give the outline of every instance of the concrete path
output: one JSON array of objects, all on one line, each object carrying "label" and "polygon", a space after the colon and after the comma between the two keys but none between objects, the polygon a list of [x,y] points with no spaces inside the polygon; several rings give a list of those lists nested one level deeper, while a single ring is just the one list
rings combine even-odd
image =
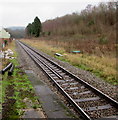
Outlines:
[{"label": "concrete path", "polygon": [[31,70],[27,70],[25,71],[28,76],[28,77],[32,83],[35,89],[37,96],[39,96],[39,101],[41,102],[43,109],[45,112],[48,118],[72,118],[73,114],[68,110],[67,110],[66,106],[65,106],[54,92],[52,92],[50,88],[43,82],[37,78]]},{"label": "concrete path", "polygon": [[27,119],[32,118],[42,118],[43,116],[40,112],[33,109],[28,109],[24,112],[24,116],[23,114],[22,118],[29,118]]}]

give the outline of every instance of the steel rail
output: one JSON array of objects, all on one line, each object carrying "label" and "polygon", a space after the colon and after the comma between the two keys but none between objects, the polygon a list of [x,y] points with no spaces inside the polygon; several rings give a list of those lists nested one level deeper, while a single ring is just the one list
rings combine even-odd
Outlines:
[{"label": "steel rail", "polygon": [[63,89],[53,78],[53,77],[50,76],[45,70],[38,62],[39,61],[47,67],[49,68],[48,66],[44,64],[45,63],[41,61],[37,55],[37,57],[24,48],[24,46],[29,48],[31,50],[39,55],[52,63],[52,64],[57,66],[57,67],[62,69],[62,70],[70,75],[72,76],[70,77],[72,77],[78,81],[82,83],[86,86],[90,88],[94,93],[98,94],[98,96],[101,96],[107,100],[108,101],[113,103],[109,103],[111,104],[115,105],[113,106],[117,108],[118,106],[118,102],[113,99],[107,95],[103,93],[91,85],[81,79],[68,71],[67,70],[56,63],[48,58],[47,58],[36,51],[32,48],[25,44],[21,42],[19,42],[22,47],[26,52],[38,66],[42,67],[41,68],[48,76],[53,82],[53,84],[54,82],[56,86],[61,92],[68,100],[71,104],[75,107],[76,111],[79,111],[83,117],[87,120],[91,120],[90,116],[87,115],[82,108],[80,108],[77,104],[68,94],[69,93],[66,93]]},{"label": "steel rail", "polygon": [[57,82],[51,77],[39,63],[39,61],[35,58],[37,57],[31,56],[33,55],[29,53],[28,50],[26,50],[21,44],[22,47],[25,51],[37,65],[43,70],[52,81],[52,82],[56,84],[54,84],[57,88],[58,89],[59,89],[62,94],[67,98],[68,102],[72,104],[73,105],[75,110],[80,113],[83,117],[84,118],[87,120],[92,120],[89,115],[86,114],[81,107],[79,107],[75,101],[69,96]]},{"label": "steel rail", "polygon": [[20,41],[20,42],[29,48],[33,50],[33,51],[41,56],[52,63],[53,64],[57,66],[63,70],[65,72],[69,74],[78,81],[79,79],[79,82],[83,83],[85,85],[90,88],[94,93],[95,91],[97,95],[98,93],[99,97],[100,95],[105,99],[112,103],[114,106],[114,107],[118,108],[118,101],[115,100],[102,92],[88,83],[83,80],[77,76],[67,70],[61,66],[59,65],[55,62],[50,59],[45,57],[45,56],[40,54],[39,52],[35,50],[31,47]]},{"label": "steel rail", "polygon": [[36,57],[32,52],[31,55],[38,59],[42,64],[43,64],[51,71],[58,77],[61,79],[64,78],[60,75],[50,67],[43,61],[40,60],[42,59],[38,58],[40,57],[36,55]]}]

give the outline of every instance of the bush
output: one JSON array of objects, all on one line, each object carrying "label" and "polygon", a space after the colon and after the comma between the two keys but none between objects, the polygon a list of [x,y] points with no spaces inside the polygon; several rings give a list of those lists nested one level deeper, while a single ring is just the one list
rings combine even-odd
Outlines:
[{"label": "bush", "polygon": [[107,38],[103,36],[102,35],[99,39],[99,43],[102,44],[107,44],[108,42]]},{"label": "bush", "polygon": [[90,21],[89,21],[87,25],[90,26],[95,24],[96,23],[92,20]]}]

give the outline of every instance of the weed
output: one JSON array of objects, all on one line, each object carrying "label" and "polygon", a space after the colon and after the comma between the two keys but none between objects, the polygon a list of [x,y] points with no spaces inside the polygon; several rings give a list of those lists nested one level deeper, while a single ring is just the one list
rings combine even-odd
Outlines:
[{"label": "weed", "polygon": [[87,25],[90,26],[95,24],[96,23],[92,20],[90,21],[89,21]]},{"label": "weed", "polygon": [[[64,47],[60,46],[62,47],[59,47],[61,43],[61,42],[57,44],[56,50],[55,47],[52,47],[56,44],[55,43],[48,41],[44,40],[40,41],[40,40],[35,41],[35,43],[36,44],[32,44],[32,42],[34,43],[34,41],[32,40],[24,40],[24,42],[28,43],[29,45],[33,45],[32,46],[37,48],[38,45],[38,49],[43,50],[41,51],[45,52],[50,55],[57,58],[58,59],[63,61],[68,62],[73,65],[82,69],[89,71],[102,78],[106,81],[114,85],[118,84],[118,82],[116,78],[116,60],[117,59],[106,56],[102,55],[102,57],[94,55],[86,54],[87,53],[81,54],[75,54],[67,53]],[[62,57],[54,56],[54,52],[57,52],[58,50],[58,53],[63,53],[64,56]],[[62,48],[64,49],[60,49]],[[66,47],[66,44],[65,45]]]},{"label": "weed", "polygon": [[99,39],[99,43],[102,44],[107,44],[108,42],[107,38],[103,36],[102,35]]},{"label": "weed", "polygon": [[[35,93],[33,87],[26,74],[24,74],[24,71],[17,67],[15,67],[20,65],[19,64],[17,60],[15,59],[13,59],[9,61],[12,62],[15,66],[13,73],[11,77],[10,76],[8,80],[8,76],[7,72],[4,74],[3,79],[3,83],[2,81],[3,87],[2,94],[3,99],[2,99],[4,103],[5,93],[6,90],[7,92],[6,88],[8,85],[12,85],[13,86],[12,88],[14,89],[14,93],[13,96],[10,96],[9,99],[11,99],[15,100],[15,103],[13,104],[11,109],[13,110],[11,111],[9,111],[9,118],[19,118],[22,114],[23,116],[24,111],[22,110],[25,109],[28,107],[24,101],[22,101],[26,98],[30,99],[32,101],[32,105],[35,106],[36,106],[36,108],[40,107],[40,105],[36,105],[37,99],[35,96]],[[14,43],[12,43],[12,48],[13,47],[12,49],[16,49],[13,46],[14,45],[16,44]],[[17,54],[17,53],[15,53],[14,55],[16,58]],[[23,73],[21,76],[20,73]]]},{"label": "weed", "polygon": [[37,109],[37,105],[33,105],[33,108],[36,109]]}]

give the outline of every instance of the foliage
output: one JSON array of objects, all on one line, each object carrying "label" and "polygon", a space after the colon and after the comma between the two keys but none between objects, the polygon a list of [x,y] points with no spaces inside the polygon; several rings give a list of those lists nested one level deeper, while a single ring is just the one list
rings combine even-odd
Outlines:
[{"label": "foliage", "polygon": [[108,41],[106,37],[102,36],[99,38],[99,42],[100,44],[104,44],[108,43]]},{"label": "foliage", "polygon": [[27,36],[33,35],[32,34],[32,24],[30,22],[26,28],[26,32]]},{"label": "foliage", "polygon": [[28,37],[33,37],[31,36],[35,37],[39,37],[42,30],[40,19],[37,17],[33,20],[35,21],[31,24],[30,22],[27,26],[26,29],[26,33]]},{"label": "foliage", "polygon": [[90,21],[89,21],[87,25],[90,26],[95,24],[96,23],[92,20]]},{"label": "foliage", "polygon": [[[70,14],[60,17],[50,20],[45,21],[42,25],[43,27],[43,31],[47,32],[50,31],[52,36],[53,35],[70,36],[78,34],[86,35],[99,34],[105,33],[106,34],[110,34],[107,32],[115,32],[116,29],[113,28],[116,23],[117,22],[115,18],[116,18],[116,3],[114,2],[109,2],[107,3],[101,3],[97,6],[88,5],[85,9],[80,12],[82,13],[76,13]],[[111,34],[109,37],[110,40],[110,36],[112,36]],[[112,39],[111,40],[112,42]]]}]

